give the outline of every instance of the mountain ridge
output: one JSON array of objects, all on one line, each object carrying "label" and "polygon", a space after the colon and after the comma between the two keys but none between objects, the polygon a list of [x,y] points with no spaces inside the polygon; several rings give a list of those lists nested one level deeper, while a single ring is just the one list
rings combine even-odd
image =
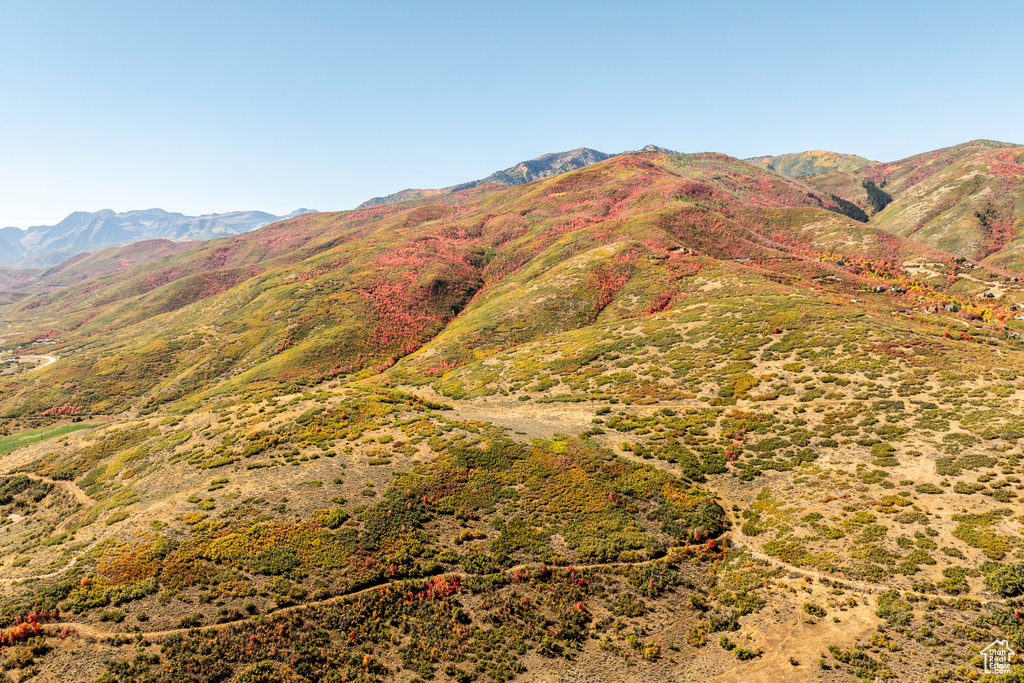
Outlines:
[{"label": "mountain ridge", "polygon": [[530,160],[526,160],[481,179],[459,183],[439,189],[428,189],[410,188],[387,195],[374,197],[360,204],[355,208],[360,209],[394,202],[448,194],[488,184],[513,186],[565,172],[609,158],[613,155],[588,148],[582,147],[571,150],[545,154]]},{"label": "mountain ridge", "polygon": [[865,166],[878,163],[860,156],[840,153],[824,150],[810,150],[805,152],[785,154],[773,156],[748,157],[745,161],[779,173],[788,177],[799,178],[831,171],[854,171]]},{"label": "mountain ridge", "polygon": [[[421,189],[411,188],[387,195],[375,197],[360,204],[357,209],[366,208],[383,204],[448,194],[484,185],[492,184],[510,187],[531,182],[555,175],[559,175],[595,163],[617,156],[586,147],[582,147],[562,152],[547,153],[533,159],[527,160],[478,180],[464,182],[438,189]],[[672,150],[649,144],[638,151],[652,151],[670,153],[677,153]]]},{"label": "mountain ridge", "polygon": [[55,225],[38,225],[23,229],[10,227],[0,229],[0,265],[27,268],[50,267],[78,254],[150,239],[168,239],[174,241],[197,241],[247,232],[277,221],[312,212],[307,209],[299,209],[284,216],[280,216],[258,211],[238,211],[192,216],[160,209],[150,209],[115,212],[109,208],[93,212],[79,211],[73,212]]},{"label": "mountain ridge", "polygon": [[[85,319],[77,334],[130,328],[156,316],[184,309],[213,297],[240,296],[226,308],[240,312],[269,295],[296,287],[285,275],[307,260],[311,279],[329,279],[332,288],[343,287],[348,302],[355,284],[343,285],[326,274],[341,269],[360,279],[379,273],[349,302],[354,311],[380,303],[382,314],[372,307],[345,324],[371,337],[376,333],[390,340],[376,356],[362,355],[356,366],[384,362],[426,332],[416,318],[432,319],[431,331],[448,319],[445,309],[457,300],[459,312],[480,288],[486,272],[512,266],[533,251],[520,233],[526,229],[547,245],[565,230],[585,235],[603,223],[626,235],[635,230],[654,231],[647,241],[672,243],[726,262],[735,259],[785,259],[798,244],[825,252],[840,248],[877,259],[927,255],[935,261],[950,257],[848,219],[828,198],[811,194],[799,183],[720,153],[677,155],[654,152],[639,152],[614,156],[565,174],[506,189],[482,184],[459,193],[339,213],[305,215],[246,234],[202,243],[192,250],[24,301],[22,310]],[[325,365],[323,352],[340,321],[323,319],[324,310],[310,311],[311,320],[323,320],[325,327],[294,338],[285,357],[301,357],[303,373],[331,373],[333,365],[348,366],[352,361],[336,360]],[[280,361],[261,344],[246,352],[244,363],[277,367]],[[400,283],[403,272],[418,283],[415,294],[433,303],[401,304],[410,285]],[[490,240],[518,245],[514,251],[506,246],[487,266],[480,261]],[[491,218],[481,203],[492,197],[508,206],[500,219]],[[626,215],[645,215],[652,226],[631,228]],[[371,334],[363,327],[385,312],[384,321]],[[413,235],[424,230],[440,231],[425,242]],[[589,188],[599,188],[613,199],[604,201]],[[400,256],[373,256],[383,250],[395,250]],[[366,245],[352,252],[349,243]]]}]

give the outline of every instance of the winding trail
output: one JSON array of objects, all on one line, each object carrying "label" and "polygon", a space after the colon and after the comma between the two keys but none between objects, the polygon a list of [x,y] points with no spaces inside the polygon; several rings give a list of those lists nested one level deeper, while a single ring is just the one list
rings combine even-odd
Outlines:
[{"label": "winding trail", "polygon": [[[83,506],[81,509],[70,515],[54,528],[52,533],[59,533],[65,531],[73,520],[89,511],[98,502],[90,497],[72,481],[56,480],[28,472],[20,472],[16,471],[2,474],[1,476],[12,476],[23,475],[32,480],[48,483],[62,490]],[[0,585],[11,585],[15,583],[59,576],[71,570],[77,565],[79,558],[85,555],[105,539],[97,538],[64,567],[48,573],[14,578],[0,578]]]},{"label": "winding trail", "polygon": [[[555,432],[566,432],[574,428],[591,428],[595,408],[606,404],[599,402],[585,402],[570,404],[547,404],[521,403],[504,400],[492,402],[471,404],[453,401],[454,411],[459,417],[489,422],[531,436],[550,438]],[[889,590],[888,586],[850,579],[815,570],[792,565],[759,551],[753,540],[742,534],[740,521],[730,509],[733,502],[720,489],[714,493],[725,511],[733,530],[722,535],[720,540],[729,540],[734,548],[743,550],[753,559],[766,562],[794,576],[809,578],[867,596],[879,594]],[[648,405],[633,404],[627,407],[640,415],[648,415],[666,407],[678,410],[691,408],[708,409],[709,405],[696,399],[677,401],[665,401]],[[631,453],[615,449],[616,455],[626,460],[658,469],[677,476],[682,473],[676,464],[654,459],[642,459]],[[772,402],[773,406],[810,405],[793,397]],[[847,406],[849,401],[816,399],[813,405]],[[1006,602],[971,597],[984,606],[1004,606]],[[948,600],[955,597],[936,593],[920,593],[916,594],[935,599]],[[742,408],[765,404],[749,401],[739,401],[735,407]],[[624,436],[614,432],[597,437],[599,441],[607,437]],[[436,400],[445,401],[444,397],[437,396]]]},{"label": "winding trail", "polygon": [[28,472],[10,472],[2,476],[24,475],[30,479],[50,484],[64,491],[82,505],[90,506],[98,502],[89,496],[72,481],[64,480],[56,480],[43,476]]},{"label": "winding trail", "polygon": [[[80,636],[97,640],[109,640],[119,636],[132,637],[140,636],[152,642],[159,642],[167,638],[196,631],[204,632],[208,631],[217,632],[242,624],[269,617],[277,617],[315,608],[337,604],[390,587],[399,586],[405,581],[419,581],[436,577],[457,577],[461,580],[511,575],[518,571],[539,570],[542,565],[537,562],[518,565],[489,575],[473,575],[461,572],[439,572],[420,577],[387,581],[320,600],[288,606],[232,621],[195,627],[170,629],[146,632],[136,631],[117,632],[100,629],[92,625],[78,622],[57,622],[45,624],[49,636],[55,636],[54,630],[58,629],[78,632]],[[587,571],[644,566],[664,562],[665,557],[632,563],[613,562],[583,565],[547,566],[551,572],[568,569]],[[670,557],[675,547],[667,551]]]},{"label": "winding trail", "polygon": [[[550,437],[552,433],[572,428],[576,422],[590,425],[596,404],[580,404],[558,405],[560,414],[549,420],[539,419],[541,415],[551,416],[553,404],[534,405],[512,404],[503,401],[481,405],[455,403],[455,414],[464,419],[480,419],[530,435]],[[293,605],[226,622],[187,628],[177,628],[149,631],[108,631],[91,624],[69,621],[46,624],[46,633],[55,638],[61,632],[73,632],[84,638],[96,641],[140,637],[151,642],[160,642],[169,638],[194,632],[219,632],[261,619],[278,617],[310,609],[338,604],[392,586],[400,585],[400,580],[383,582],[320,600]],[[719,537],[719,541],[728,541],[733,548],[744,551],[751,559],[765,562],[788,573],[790,578],[802,577],[866,596],[875,595],[887,590],[886,586],[838,577],[827,573],[788,564],[757,550],[755,545],[742,533],[735,517],[729,509],[729,501],[719,493],[715,495],[721,502],[734,530]],[[26,473],[30,478],[55,484],[86,507],[61,524],[85,512],[96,502],[72,482],[59,481]],[[695,408],[709,408],[705,402],[693,401],[668,401],[650,405],[629,406],[640,413],[651,412],[667,407],[678,409]],[[583,565],[570,565],[581,570],[596,570],[633,567],[664,562],[665,557],[633,563],[614,563]],[[0,579],[2,583],[48,578],[65,573],[76,566],[78,559],[102,541],[97,539],[64,568],[47,574],[15,579]],[[675,470],[672,464],[655,460],[642,460],[629,453],[619,453],[621,457],[671,472]],[[489,576],[506,576],[514,572],[539,568],[539,563],[518,565]],[[457,572],[439,573],[407,580],[420,580],[438,576],[469,578],[469,574]],[[985,606],[1006,604],[1002,601],[973,598]],[[924,597],[948,600],[951,596],[927,593],[916,593]],[[667,556],[672,557],[677,548],[669,548]],[[793,405],[800,405],[799,401],[791,400]],[[845,405],[843,401],[828,402]],[[550,567],[554,571],[565,567]]]},{"label": "winding trail", "polygon": [[60,358],[50,355],[27,355],[19,357],[19,361],[43,361],[42,363],[29,371],[35,371],[57,362]]},{"label": "winding trail", "polygon": [[[421,577],[383,582],[321,600],[292,605],[236,620],[220,623],[188,628],[179,628],[150,631],[107,631],[90,624],[78,622],[58,622],[46,624],[47,634],[52,637],[57,637],[59,631],[73,631],[82,637],[99,641],[110,640],[120,637],[140,637],[154,643],[158,643],[169,638],[194,632],[217,632],[265,618],[273,618],[320,607],[334,605],[393,586],[400,586],[403,581],[417,581],[441,576],[454,577],[465,580],[473,576],[507,576],[518,571],[539,569],[542,565],[535,563],[518,565],[490,575],[472,575],[460,572],[439,572]],[[753,559],[764,561],[793,575],[813,578],[823,585],[830,585],[863,595],[875,595],[887,589],[883,586],[840,578],[824,573],[787,564],[743,545],[730,537],[732,533],[726,532],[719,540],[731,540],[734,548],[742,550]],[[582,565],[550,566],[551,571],[574,569],[587,571],[629,568],[666,562],[666,557],[632,563],[613,562]],[[984,606],[1004,606],[1005,602],[972,598]],[[916,593],[922,596],[944,600],[952,597],[929,593]],[[679,547],[668,548],[667,557],[672,558]]]},{"label": "winding trail", "polygon": [[0,579],[0,584],[9,585],[17,583],[37,580],[56,577],[65,574],[76,566],[80,557],[84,556],[102,542],[104,538],[98,538],[80,552],[82,553],[77,556],[63,568],[48,573],[14,578],[4,578]]}]

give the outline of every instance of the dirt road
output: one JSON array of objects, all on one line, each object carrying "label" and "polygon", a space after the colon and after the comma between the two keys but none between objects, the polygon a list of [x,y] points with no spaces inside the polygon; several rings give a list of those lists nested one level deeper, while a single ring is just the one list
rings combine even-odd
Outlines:
[{"label": "dirt road", "polygon": [[[62,521],[51,533],[56,534],[65,531],[72,521],[81,515],[88,512],[97,502],[71,481],[55,480],[28,472],[10,472],[3,476],[10,476],[22,474],[30,479],[51,484],[66,493],[82,505],[82,508]],[[0,584],[10,584],[22,581],[50,578],[64,574],[76,566],[78,560],[104,539],[100,538],[96,540],[64,567],[46,574],[13,578],[0,578]]]},{"label": "dirt road", "polygon": [[25,362],[38,361],[44,361],[32,370],[38,370],[56,362],[60,359],[51,355],[26,355],[19,357],[19,361]]},{"label": "dirt road", "polygon": [[[401,581],[388,581],[321,600],[303,603],[269,611],[263,614],[222,623],[190,628],[179,628],[145,632],[127,631],[122,634],[133,637],[138,635],[148,640],[157,642],[176,635],[183,635],[193,630],[206,631],[219,631],[257,620],[289,614],[307,609],[332,605],[376,591],[391,589],[401,585]],[[55,630],[73,630],[83,637],[99,640],[114,638],[122,633],[100,629],[92,625],[75,622],[58,622],[45,625],[51,636]],[[570,567],[577,571],[623,568],[653,564],[664,561],[662,558],[631,563],[625,562],[600,563],[583,565],[555,566],[550,567],[551,571],[568,571]],[[519,571],[537,571],[542,565],[535,563],[519,565],[497,572],[491,576],[504,575],[511,575]],[[439,572],[416,580],[427,579],[439,576],[450,578],[457,577],[461,580],[482,577],[458,572]]]},{"label": "dirt road", "polygon": [[27,472],[11,472],[4,476],[9,476],[21,474],[33,480],[48,483],[64,491],[82,505],[89,506],[93,505],[96,501],[90,497],[72,481],[62,480],[54,480],[47,477]]}]

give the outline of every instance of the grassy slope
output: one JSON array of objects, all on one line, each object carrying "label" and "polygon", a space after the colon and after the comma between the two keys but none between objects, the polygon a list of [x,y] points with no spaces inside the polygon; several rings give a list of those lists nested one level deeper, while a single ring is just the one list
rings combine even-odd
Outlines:
[{"label": "grassy slope", "polygon": [[[57,352],[69,358],[51,371],[54,383],[8,383],[6,406],[25,415],[54,406],[78,404],[101,413],[132,406],[149,408],[205,393],[224,381],[223,392],[258,380],[279,385],[378,372],[431,339],[462,311],[459,322],[476,320],[470,338],[516,317],[521,330],[488,335],[488,343],[519,341],[592,322],[594,306],[604,309],[621,284],[674,249],[684,248],[717,258],[794,258],[813,270],[811,251],[839,251],[855,257],[902,258],[923,253],[921,248],[823,209],[829,204],[796,184],[722,155],[671,156],[649,153],[622,157],[523,188],[460,194],[443,204],[392,205],[347,214],[304,216],[243,236],[207,243],[191,251],[25,302],[9,315],[30,318],[33,336],[42,327],[63,340]],[[629,304],[610,309],[628,316],[651,306],[673,290],[670,275],[634,282]],[[551,287],[562,292],[544,314],[522,319],[522,306],[551,296]],[[523,299],[522,290],[541,277],[547,283]],[[465,349],[443,360],[457,363]]]},{"label": "grassy slope", "polygon": [[0,292],[8,294],[16,293],[22,296],[69,286],[87,279],[96,278],[126,270],[133,267],[151,262],[169,255],[193,249],[197,246],[198,242],[176,242],[161,239],[144,241],[121,247],[112,247],[93,253],[79,254],[55,266],[44,269],[3,269],[0,278]]},{"label": "grassy slope", "polygon": [[[1024,637],[989,578],[1013,569],[1021,520],[1004,512],[1018,495],[1022,351],[1005,301],[974,298],[985,270],[957,274],[950,255],[830,211],[805,186],[723,155],[627,155],[531,185],[341,214],[304,217],[34,299],[2,313],[21,326],[10,343],[55,331],[60,362],[2,387],[8,424],[45,421],[42,409],[76,402],[95,412],[131,410],[103,428],[21,448],[3,459],[4,471],[30,470],[74,489],[3,475],[3,512],[20,520],[0,527],[1,579],[39,578],[27,583],[3,582],[2,627],[33,608],[60,605],[66,621],[109,633],[136,627],[165,642],[158,654],[94,643],[35,656],[42,671],[110,681],[318,680],[441,677],[498,681],[541,675],[558,662],[586,675],[735,680],[792,676],[791,655],[808,668],[822,655],[832,680],[892,675],[922,681],[946,657],[959,665],[995,636]],[[351,597],[299,613],[289,607],[341,595]],[[14,647],[8,669],[34,656]],[[803,630],[796,640],[779,629],[780,619]],[[939,310],[944,304],[963,306],[965,317]]]},{"label": "grassy slope", "polygon": [[902,193],[883,211],[872,219],[873,224],[888,230],[908,236],[969,259],[1016,271],[1024,267],[1015,235],[1024,222],[1024,147],[1001,149],[970,157],[929,176]]},{"label": "grassy slope", "polygon": [[876,163],[863,157],[821,150],[814,150],[806,152],[793,153],[776,156],[758,157],[746,160],[750,163],[778,173],[784,176],[794,178],[824,173],[832,171],[852,172],[867,166]]},{"label": "grassy slope", "polygon": [[827,195],[836,195],[854,204],[870,216],[878,212],[878,208],[872,202],[864,183],[864,179],[854,172],[840,171],[831,171],[799,178],[802,182],[817,191]]},{"label": "grassy slope", "polygon": [[974,140],[969,142],[916,155],[898,161],[875,164],[860,170],[859,175],[873,182],[894,196],[898,196],[927,178],[969,158],[1001,149],[1015,147],[1010,143],[988,140]]},{"label": "grassy slope", "polygon": [[118,272],[157,260],[166,256],[190,250],[197,246],[198,242],[175,242],[163,239],[155,239],[138,242],[122,247],[109,248],[96,252],[77,256],[40,273],[35,284],[57,287],[65,287],[87,279],[91,279]]},{"label": "grassy slope", "polygon": [[[1011,144],[985,140],[978,140],[893,162],[868,165],[853,172],[835,171],[803,178],[806,184],[825,195],[836,195],[854,204],[871,216],[871,224],[965,258],[997,268],[1016,271],[1024,266],[1016,233],[1024,220],[1024,169],[1021,165],[1022,149]],[[868,185],[878,188],[872,197]]]},{"label": "grassy slope", "polygon": [[8,453],[28,445],[81,430],[89,428],[93,425],[81,424],[68,424],[66,425],[57,425],[34,430],[25,431],[9,436],[0,437],[0,453]]}]

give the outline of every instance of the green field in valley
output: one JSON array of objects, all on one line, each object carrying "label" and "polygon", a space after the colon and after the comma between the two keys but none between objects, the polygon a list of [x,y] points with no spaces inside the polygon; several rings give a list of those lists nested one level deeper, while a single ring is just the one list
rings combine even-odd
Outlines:
[{"label": "green field in valley", "polygon": [[53,426],[22,432],[8,436],[0,437],[0,453],[8,453],[25,446],[62,435],[92,427],[88,424],[67,424],[63,425]]}]

